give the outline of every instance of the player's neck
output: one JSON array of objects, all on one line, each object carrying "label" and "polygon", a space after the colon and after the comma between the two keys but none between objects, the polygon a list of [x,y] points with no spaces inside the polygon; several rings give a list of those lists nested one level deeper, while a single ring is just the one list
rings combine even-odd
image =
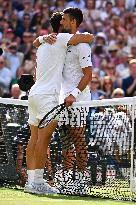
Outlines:
[{"label": "player's neck", "polygon": [[77,30],[77,28],[72,28],[71,30],[71,34],[76,34]]}]

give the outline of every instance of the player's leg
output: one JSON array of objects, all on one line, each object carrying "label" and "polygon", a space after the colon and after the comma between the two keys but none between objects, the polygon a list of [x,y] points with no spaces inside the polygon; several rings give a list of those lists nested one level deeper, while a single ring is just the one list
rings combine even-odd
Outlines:
[{"label": "player's leg", "polygon": [[[76,113],[75,122],[76,123],[72,125],[76,127],[76,128],[73,135],[74,139],[73,139],[76,150],[76,158],[77,168],[79,172],[85,172],[83,171],[87,170],[88,154],[88,148],[86,140],[86,132],[85,134],[86,126],[86,121],[89,111],[89,107],[76,107],[74,113]],[[87,88],[83,91],[81,95],[78,96],[77,101],[90,101],[91,98],[89,89]]]},{"label": "player's leg", "polygon": [[43,194],[54,194],[59,192],[54,188],[51,187],[48,183],[44,181],[43,176],[44,172],[44,168],[46,164],[47,158],[47,151],[51,138],[52,135],[57,125],[57,121],[53,121],[44,128],[40,129],[38,129],[38,139],[36,144],[34,153],[35,161],[35,169],[34,184],[37,188],[39,193],[39,187],[40,189],[40,193]]},{"label": "player's leg", "polygon": [[75,148],[74,148],[72,140],[71,135],[69,128],[69,115],[67,107],[66,109],[65,109],[61,112],[59,116],[59,120],[58,124],[60,128],[60,136],[62,148],[62,160],[63,168],[65,171],[72,170],[73,170],[75,159]]},{"label": "player's leg", "polygon": [[[29,124],[31,122],[37,126],[31,126],[31,132],[32,130],[30,142],[28,145],[27,153],[28,157],[27,163],[29,169],[34,169],[34,182],[30,184],[32,185],[30,186],[26,187],[26,191],[29,192],[39,194],[45,194],[56,193],[56,190],[53,190],[48,184],[44,182],[43,177],[44,169],[47,156],[47,150],[52,134],[55,129],[57,125],[57,121],[52,121],[48,126],[42,129],[38,129],[38,119],[42,119],[47,112],[53,108],[57,104],[48,103],[56,101],[54,99],[50,99],[50,97],[43,95],[45,96],[37,96],[33,97],[33,106],[29,107],[29,113],[32,113],[31,110],[32,107],[34,112],[36,109],[35,115],[33,115],[29,116]],[[32,162],[29,161],[32,159]]]},{"label": "player's leg", "polygon": [[[64,168],[66,170],[73,170],[75,159],[76,159],[76,163],[79,171],[82,171],[86,169],[87,163],[88,154],[87,151],[87,147],[85,138],[84,134],[85,130],[85,128],[75,128],[70,127],[68,130],[67,135],[63,137],[62,142],[62,156]],[[76,158],[75,156],[75,150],[76,152]],[[75,146],[72,146],[73,145]]]},{"label": "player's leg", "polygon": [[76,154],[76,160],[77,168],[79,172],[84,171],[85,171],[87,167],[88,155],[87,146],[85,137],[84,132],[85,134],[85,128],[83,127],[78,128],[80,127],[76,128],[73,128],[73,141],[75,146]]},{"label": "player's leg", "polygon": [[35,147],[37,142],[38,136],[38,127],[31,125],[30,124],[31,136],[27,146],[26,153],[26,160],[27,168],[28,180],[28,184],[32,183],[33,182],[34,182],[35,166],[35,159],[34,155]]},{"label": "player's leg", "polygon": [[[43,193],[56,193],[57,191],[52,188],[45,182],[43,178],[44,168],[46,164],[47,158],[47,151],[49,144],[51,140],[52,135],[56,128],[58,123],[56,120],[52,120],[47,126],[41,129],[38,129],[38,138],[36,144],[34,153],[35,161],[35,176],[34,180],[35,184],[39,184],[41,183]],[[44,95],[39,98],[39,103],[38,110],[37,119],[40,120],[51,110],[58,104],[57,97],[58,96],[50,95]]]},{"label": "player's leg", "polygon": [[[62,144],[62,161],[64,169],[63,173],[64,183],[62,184],[63,190],[61,190],[61,193],[66,194],[71,194],[78,195],[81,193],[80,188],[80,186],[83,193],[83,189],[81,186],[82,184],[84,188],[84,186],[83,182],[84,172],[86,170],[87,166],[87,148],[84,135],[81,135],[81,133],[85,131],[84,130],[83,128],[77,128],[69,127],[69,128],[66,134],[68,135],[64,136]],[[78,170],[74,169],[76,168],[75,164],[76,162],[77,168]]]},{"label": "player's leg", "polygon": [[65,171],[72,170],[73,170],[76,157],[75,156],[75,149],[72,139],[72,133],[70,132],[71,130],[70,131],[69,126],[65,125],[67,126],[63,126],[63,134],[61,134],[62,150],[62,163]]},{"label": "player's leg", "polygon": [[64,168],[64,170],[68,170],[66,171],[70,170],[73,170],[74,165],[76,157],[75,159],[75,148],[71,147],[73,148],[69,148],[68,150],[63,149],[62,152],[62,160]]},{"label": "player's leg", "polygon": [[81,107],[81,108],[79,107],[71,109],[71,113],[72,113],[70,121],[70,132],[72,137],[72,141],[74,144],[76,152],[76,160],[77,168],[79,172],[86,170],[87,166],[88,156],[87,145],[85,135],[86,117],[88,113],[88,112],[85,108]]},{"label": "player's leg", "polygon": [[[47,150],[52,134],[55,129],[57,125],[57,124],[56,120],[55,122],[51,122],[46,128],[41,129],[37,131],[38,135],[37,139],[35,142],[34,140],[32,141],[33,138],[31,137],[27,152],[28,156],[28,165],[29,169],[32,169],[34,167],[34,178],[32,178],[33,174],[32,172],[33,170],[28,170],[28,178],[30,183],[27,184],[25,188],[25,192],[33,193],[38,194],[54,194],[59,192],[46,183],[43,178],[45,163],[47,159]],[[32,148],[34,147],[34,151],[32,153]],[[32,158],[32,163],[30,163],[30,161]],[[29,156],[32,154],[34,156]],[[35,130],[34,128],[33,131]],[[34,143],[34,146],[32,146],[33,145]],[[36,145],[35,143],[36,141]]]},{"label": "player's leg", "polygon": [[58,124],[60,128],[60,140],[62,148],[61,156],[63,168],[63,170],[61,170],[61,178],[60,175],[60,170],[58,170],[55,174],[55,182],[56,188],[57,186],[60,191],[60,193],[66,194],[69,191],[70,194],[70,190],[69,185],[72,185],[73,181],[73,172],[75,161],[75,150],[74,145],[71,139],[71,134],[69,131],[69,123],[68,112],[66,108],[65,110],[63,110],[59,116],[59,122]]},{"label": "player's leg", "polygon": [[71,132],[72,140],[74,144],[76,152],[76,162],[77,168],[75,172],[75,183],[74,181],[75,194],[86,194],[86,190],[88,186],[90,183],[90,172],[91,171],[87,170],[88,154],[88,149],[86,141],[85,133],[86,119],[88,112],[86,109],[87,108],[81,108],[77,107],[79,108],[74,108],[74,111],[72,108],[72,115],[70,124],[71,128],[70,127]]},{"label": "player's leg", "polygon": [[34,152],[36,144],[38,137],[38,122],[36,118],[37,112],[36,106],[35,103],[36,96],[32,96],[28,98],[28,108],[29,118],[28,122],[30,126],[31,136],[27,146],[26,153],[26,161],[27,169],[28,179],[27,184],[30,184],[34,182],[35,167],[35,163]]},{"label": "player's leg", "polygon": [[31,135],[30,139],[27,146],[26,153],[26,157],[27,169],[30,170],[34,170],[35,168],[35,163],[34,152],[38,137],[38,127],[33,125],[30,125]]},{"label": "player's leg", "polygon": [[35,168],[38,169],[42,169],[46,166],[45,165],[47,158],[47,151],[51,138],[52,135],[55,130],[55,129],[57,126],[57,121],[55,121],[53,120],[52,122],[48,124],[49,125],[44,128],[40,129],[38,129],[38,137],[35,148],[35,153],[34,151],[35,157]]},{"label": "player's leg", "polygon": [[[34,152],[35,162],[35,169],[44,169],[47,158],[47,149],[49,145],[51,138],[52,135],[57,125],[57,121],[56,120],[52,120],[47,126],[41,129],[38,128],[38,136]],[[51,110],[58,104],[57,97],[54,95],[40,95],[42,96],[37,96],[39,97],[35,100],[39,101],[37,103],[37,114],[36,118],[38,121],[38,122]]]}]

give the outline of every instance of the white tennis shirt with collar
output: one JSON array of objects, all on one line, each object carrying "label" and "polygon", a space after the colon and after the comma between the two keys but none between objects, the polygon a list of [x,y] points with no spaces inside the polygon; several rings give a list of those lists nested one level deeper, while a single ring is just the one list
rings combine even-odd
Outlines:
[{"label": "white tennis shirt with collar", "polygon": [[65,97],[66,96],[73,90],[77,87],[80,81],[83,76],[83,72],[82,69],[86,67],[92,66],[91,57],[91,49],[89,45],[90,44],[85,43],[81,43],[75,46],[69,46],[67,50],[67,53],[65,62],[63,72],[63,78],[62,89],[61,91]]},{"label": "white tennis shirt with collar", "polygon": [[41,95],[48,94],[58,94],[59,96],[61,86],[62,78],[62,72],[65,60],[67,48],[67,45],[70,39],[73,35],[74,34],[65,33],[61,33],[57,35],[57,39],[55,43],[52,45],[45,43],[41,44],[38,49],[36,54],[37,58],[36,63],[37,61],[36,74],[36,81],[34,85],[32,87],[29,93],[29,96],[37,95],[37,94]]}]

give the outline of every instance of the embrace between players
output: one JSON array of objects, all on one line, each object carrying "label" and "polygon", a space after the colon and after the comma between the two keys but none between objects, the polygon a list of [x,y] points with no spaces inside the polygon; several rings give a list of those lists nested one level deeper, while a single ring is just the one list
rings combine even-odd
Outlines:
[{"label": "embrace between players", "polygon": [[[77,101],[88,101],[91,99],[89,90],[87,86],[92,77],[91,49],[89,43],[93,41],[93,35],[87,33],[81,34],[77,32],[79,26],[83,20],[83,15],[81,10],[77,8],[67,8],[61,13],[54,13],[51,17],[50,22],[54,33],[47,36],[39,36],[34,42],[34,46],[38,48],[37,53],[36,82],[32,87],[29,94],[28,101],[29,122],[31,131],[31,137],[28,143],[26,155],[27,155],[27,168],[28,180],[25,186],[24,192],[39,194],[49,194],[60,193],[65,184],[59,189],[56,187],[51,187],[43,178],[44,169],[47,158],[47,151],[51,138],[52,134],[59,123],[55,119],[46,127],[42,129],[38,129],[39,122],[44,116],[47,113],[54,107],[59,104],[59,96],[62,83],[64,102],[72,114],[74,114],[74,110],[68,107]],[[74,158],[74,151],[71,149],[76,149],[76,158],[77,170],[75,178],[81,184],[85,179],[85,175],[87,163],[87,148],[84,134],[87,111],[78,109],[76,112],[76,121],[67,122],[67,117],[65,123],[70,125],[69,135],[64,137],[63,142],[62,151],[64,167],[64,174],[68,175],[71,170],[73,169],[72,154]],[[75,182],[73,182],[73,187],[75,187]],[[65,112],[61,114],[67,115]],[[62,116],[63,122],[65,118]],[[70,153],[71,158],[68,157]]]}]

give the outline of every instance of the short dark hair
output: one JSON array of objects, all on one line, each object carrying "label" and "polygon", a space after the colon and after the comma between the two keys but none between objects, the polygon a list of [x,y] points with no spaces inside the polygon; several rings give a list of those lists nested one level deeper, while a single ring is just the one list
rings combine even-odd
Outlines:
[{"label": "short dark hair", "polygon": [[77,26],[78,28],[81,23],[82,23],[83,19],[83,14],[81,10],[78,8],[70,7],[63,10],[64,15],[65,14],[69,14],[69,15],[71,19],[75,19],[77,24]]},{"label": "short dark hair", "polygon": [[62,19],[62,13],[60,12],[56,12],[54,13],[53,13],[50,19],[50,23],[52,27],[53,31],[53,32],[58,33],[60,26],[60,22]]}]

